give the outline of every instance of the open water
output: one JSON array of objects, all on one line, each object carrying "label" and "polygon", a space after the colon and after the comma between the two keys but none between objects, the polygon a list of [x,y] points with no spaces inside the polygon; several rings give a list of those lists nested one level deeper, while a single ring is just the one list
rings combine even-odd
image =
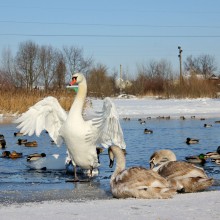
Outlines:
[{"label": "open water", "polygon": [[[19,132],[16,128],[16,124],[10,123],[0,123],[0,133],[4,135],[8,147],[4,150],[22,152],[24,157],[14,160],[12,159],[0,158],[0,203],[7,204],[18,202],[25,202],[51,200],[59,200],[82,201],[92,199],[112,199],[109,182],[113,169],[109,169],[109,161],[106,149],[100,156],[101,165],[99,169],[99,175],[93,178],[91,182],[83,183],[67,183],[66,180],[71,179],[73,174],[67,174],[65,170],[49,170],[43,171],[31,170],[27,167],[26,156],[32,153],[45,153],[49,155],[57,153],[64,157],[66,156],[66,149],[65,145],[58,147],[52,144],[49,135],[44,131],[40,137],[32,136],[15,137],[13,132]],[[174,119],[167,120],[154,118],[149,120],[142,118],[147,122],[141,125],[137,119],[125,120],[121,120],[121,125],[124,133],[124,137],[127,145],[127,152],[126,159],[127,167],[136,166],[143,166],[149,168],[149,158],[154,151],[161,149],[172,149],[176,155],[178,160],[184,160],[185,156],[194,155],[211,151],[215,151],[220,144],[220,124],[215,123],[219,118],[208,119],[204,120],[187,118],[186,120]],[[208,160],[203,167],[209,176],[215,178],[215,184],[207,190],[220,190],[220,166]],[[38,147],[27,147],[17,144],[18,138],[24,138],[30,141],[36,140],[38,143]],[[187,137],[191,137],[200,139],[199,144],[191,145],[187,145],[185,141]],[[152,129],[154,134],[144,134],[144,128]],[[204,128],[204,123],[214,125],[210,128]],[[3,149],[1,149],[0,154],[2,153]]]}]

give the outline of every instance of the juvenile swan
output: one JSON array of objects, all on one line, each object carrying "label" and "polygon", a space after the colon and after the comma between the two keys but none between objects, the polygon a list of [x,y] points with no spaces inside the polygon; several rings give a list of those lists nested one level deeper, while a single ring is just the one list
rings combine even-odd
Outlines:
[{"label": "juvenile swan", "polygon": [[133,167],[125,169],[126,164],[125,157],[123,150],[116,146],[111,146],[108,151],[109,154],[110,164],[109,166],[112,167],[114,162],[114,158],[116,158],[116,167],[114,172],[111,177],[110,184],[112,193],[114,197],[119,198],[127,198],[131,197],[135,198],[152,199],[158,198],[159,199],[171,198],[176,192],[176,190],[169,187],[169,184],[166,179],[162,177],[156,172],[152,170],[147,170],[146,168],[138,167]]},{"label": "juvenile swan", "polygon": [[209,187],[214,183],[213,179],[208,177],[202,168],[196,166],[192,164],[182,161],[175,161],[176,159],[175,155],[172,151],[168,150],[159,150],[154,153],[150,158],[150,166],[152,170],[156,165],[159,165],[159,168],[157,170],[158,173],[169,181],[172,186],[179,192],[195,192],[204,190]]}]

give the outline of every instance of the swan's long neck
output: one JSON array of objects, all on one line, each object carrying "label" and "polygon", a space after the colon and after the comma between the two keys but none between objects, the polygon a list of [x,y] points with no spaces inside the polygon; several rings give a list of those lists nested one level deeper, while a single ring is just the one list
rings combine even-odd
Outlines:
[{"label": "swan's long neck", "polygon": [[80,83],[79,83],[78,87],[78,91],[74,101],[71,107],[69,114],[71,115],[82,116],[82,114],[83,108],[87,93],[87,87],[86,80],[84,80]]},{"label": "swan's long neck", "polygon": [[116,165],[115,170],[111,177],[111,180],[115,179],[115,178],[120,172],[124,170],[126,166],[126,162],[124,152],[118,147],[112,147],[112,151],[114,156],[116,160]]}]

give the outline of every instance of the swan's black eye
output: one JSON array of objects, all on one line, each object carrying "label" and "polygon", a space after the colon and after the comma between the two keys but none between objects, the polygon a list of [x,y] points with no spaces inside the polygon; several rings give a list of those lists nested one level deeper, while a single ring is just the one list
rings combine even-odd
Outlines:
[{"label": "swan's black eye", "polygon": [[77,80],[77,77],[72,77],[72,80]]}]

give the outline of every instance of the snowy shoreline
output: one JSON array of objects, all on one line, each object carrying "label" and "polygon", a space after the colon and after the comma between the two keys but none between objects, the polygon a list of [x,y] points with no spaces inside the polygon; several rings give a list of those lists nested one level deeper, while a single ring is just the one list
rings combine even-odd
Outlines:
[{"label": "snowy shoreline", "polygon": [[99,200],[77,201],[70,202],[64,201],[50,201],[38,203],[34,202],[35,203],[14,204],[9,206],[0,206],[0,214],[2,220],[19,219],[31,219],[33,220],[41,218],[45,220],[54,219],[94,219],[98,220],[109,219],[118,219],[122,220],[133,219],[158,219],[162,220],[169,219],[198,219],[202,220],[209,219],[219,219],[219,211],[220,203],[219,199],[220,195],[220,191],[208,191],[204,192],[183,194],[177,194],[171,199],[150,199],[146,200],[142,199],[121,199]]}]

